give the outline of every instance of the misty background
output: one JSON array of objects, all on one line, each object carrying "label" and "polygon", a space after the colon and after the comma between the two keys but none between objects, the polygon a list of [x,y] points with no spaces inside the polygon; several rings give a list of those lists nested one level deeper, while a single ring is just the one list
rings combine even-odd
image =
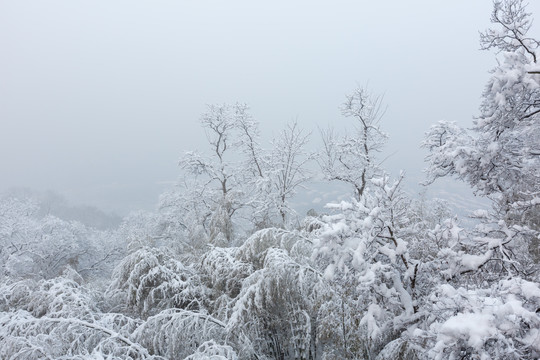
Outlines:
[{"label": "misty background", "polygon": [[[263,139],[270,140],[288,121],[295,120],[312,135],[313,150],[320,144],[318,128],[333,126],[341,130],[352,124],[340,115],[339,107],[347,94],[358,85],[368,84],[374,93],[384,93],[387,110],[381,127],[389,134],[385,167],[394,174],[405,169],[409,188],[416,192],[416,184],[423,179],[424,153],[419,147],[425,131],[438,120],[453,120],[466,127],[477,113],[482,91],[496,60],[492,53],[479,51],[478,32],[488,27],[492,1],[294,1],[255,2],[251,1],[73,1],[0,0],[0,193],[14,187],[57,192],[76,204],[86,204],[123,215],[133,209],[153,209],[161,193],[175,183],[180,173],[176,163],[185,150],[206,150],[206,138],[198,118],[208,104],[244,102],[250,105],[252,115],[260,122]],[[437,184],[439,193],[471,195],[460,186],[448,183]],[[540,14],[540,2],[531,2],[528,8],[533,14]],[[532,37],[540,37],[536,23],[531,32]]]}]

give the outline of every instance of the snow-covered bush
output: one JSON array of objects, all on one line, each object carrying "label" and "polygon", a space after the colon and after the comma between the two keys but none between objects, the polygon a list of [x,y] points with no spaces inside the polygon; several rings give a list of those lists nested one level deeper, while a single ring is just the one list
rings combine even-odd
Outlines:
[{"label": "snow-covered bush", "polygon": [[110,272],[114,261],[118,259],[121,249],[110,232],[88,228],[79,222],[63,220],[53,216],[39,217],[37,213],[38,205],[31,200],[9,197],[0,199],[0,263],[2,267],[0,275],[18,279],[31,277],[35,279],[49,279],[58,276],[68,267],[72,268],[86,278],[105,275]]},{"label": "snow-covered bush", "polygon": [[231,334],[239,338],[247,337],[251,340],[255,352],[260,355],[264,355],[270,358],[308,358],[314,354],[315,340],[313,333],[314,319],[317,312],[313,310],[316,303],[316,287],[319,276],[314,269],[295,262],[284,249],[268,248],[262,268],[256,271],[244,280],[242,288],[235,302],[227,327]]},{"label": "snow-covered bush", "polygon": [[299,235],[296,233],[277,228],[268,228],[256,232],[245,241],[238,249],[238,257],[243,261],[252,264],[256,269],[260,269],[263,265],[265,261],[265,257],[269,249],[274,248],[284,249],[289,253],[299,240]]},{"label": "snow-covered bush", "polygon": [[392,182],[386,177],[378,179],[373,179],[359,200],[327,205],[334,210],[335,214],[321,217],[324,225],[315,232],[314,249],[313,257],[318,260],[325,279],[330,282],[333,290],[321,308],[319,336],[323,342],[329,344],[327,358],[350,357],[360,353],[365,357],[374,357],[386,343],[394,339],[416,315],[418,304],[416,285],[420,262],[409,256],[407,239],[400,237],[411,233],[402,231],[406,224],[403,216],[407,202],[399,188],[400,180]]},{"label": "snow-covered bush", "polygon": [[113,273],[113,281],[107,291],[107,297],[116,298],[115,302],[127,305],[128,309],[123,310],[134,310],[144,316],[153,315],[164,309],[171,308],[197,309],[201,307],[200,302],[205,299],[204,289],[200,284],[198,276],[192,268],[169,256],[162,249],[156,248],[143,247],[122,260]]},{"label": "snow-covered bush", "polygon": [[239,248],[225,248],[213,247],[202,256],[201,261],[197,266],[203,282],[208,287],[212,313],[217,317],[223,320],[228,318],[234,304],[234,300],[240,292],[244,281],[254,270],[252,264],[239,260],[238,256]]},{"label": "snow-covered bush", "polygon": [[95,358],[110,358],[131,360],[140,359],[158,359],[149,354],[145,348],[129,339],[130,335],[141,323],[120,314],[103,314],[97,306],[97,294],[72,280],[72,273],[59,277],[46,280],[23,280],[11,283],[4,283],[0,288],[2,299],[0,306],[0,358],[5,359],[81,358],[88,356]]},{"label": "snow-covered bush", "polygon": [[227,345],[223,345],[219,344],[212,340],[204,343],[200,345],[196,352],[189,356],[184,359],[187,360],[237,360],[238,358],[236,353],[231,347]]},{"label": "snow-covered bush", "polygon": [[485,289],[481,288],[467,289],[463,287],[456,288],[448,284],[440,285],[429,298],[431,304],[427,321],[431,325],[425,330],[415,329],[414,336],[418,339],[426,339],[429,348],[428,356],[435,359],[462,358],[495,359],[512,359],[535,358],[540,356],[540,316],[538,312],[540,308],[540,288],[538,284],[517,278],[500,281]]},{"label": "snow-covered bush", "polygon": [[187,356],[196,352],[200,344],[209,341],[225,341],[226,337],[225,324],[209,315],[202,313],[179,309],[166,309],[159,313],[150,317],[140,326],[135,330],[131,337],[146,348],[150,353],[162,356],[168,359],[183,359]]}]

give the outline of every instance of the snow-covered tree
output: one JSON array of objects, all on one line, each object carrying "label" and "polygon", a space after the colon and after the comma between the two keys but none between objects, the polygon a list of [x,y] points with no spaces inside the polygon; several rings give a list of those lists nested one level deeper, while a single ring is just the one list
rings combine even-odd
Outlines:
[{"label": "snow-covered tree", "polygon": [[296,123],[289,124],[272,142],[270,148],[264,148],[261,144],[258,123],[249,113],[248,107],[244,104],[227,105],[209,105],[208,110],[201,118],[201,122],[206,131],[211,152],[209,156],[193,151],[186,152],[179,164],[188,174],[197,176],[196,182],[186,178],[177,190],[161,198],[161,209],[166,218],[163,222],[166,229],[185,233],[189,239],[199,239],[199,243],[209,243],[220,246],[230,244],[240,225],[249,231],[276,225],[286,227],[291,220],[289,215],[295,213],[289,204],[290,198],[311,178],[307,166],[312,157],[305,149],[309,135],[302,131]]},{"label": "snow-covered tree", "polygon": [[233,304],[227,326],[230,332],[238,338],[245,337],[249,339],[255,353],[266,358],[299,359],[312,359],[316,357],[317,337],[317,310],[318,302],[317,288],[320,283],[321,275],[311,266],[308,256],[310,246],[306,244],[306,240],[300,233],[274,228],[259,231],[252,235],[238,250],[237,256],[240,261],[251,263],[254,270],[242,283],[242,287]]},{"label": "snow-covered tree", "polygon": [[67,265],[87,277],[112,270],[112,262],[118,259],[121,253],[121,247],[115,242],[114,235],[108,231],[100,231],[86,227],[81,223],[74,221],[66,221],[51,215],[41,217],[37,215],[38,204],[29,199],[19,199],[12,197],[0,199],[0,263],[2,267],[2,276],[8,276],[12,278],[22,278],[29,277],[50,279],[61,274]]},{"label": "snow-covered tree", "polygon": [[341,111],[344,116],[354,121],[354,132],[350,132],[342,136],[338,136],[332,128],[322,133],[324,148],[319,159],[319,164],[326,179],[331,181],[336,180],[350,184],[353,188],[356,199],[360,200],[370,179],[381,174],[376,155],[385,144],[387,136],[381,129],[379,124],[384,114],[384,109],[382,103],[382,96],[373,96],[367,88],[357,88],[352,94],[347,96],[345,102],[342,106]]},{"label": "snow-covered tree", "polygon": [[68,271],[53,279],[36,281],[28,279],[0,285],[2,297],[0,304],[0,357],[4,359],[58,359],[62,358],[83,359],[103,359],[110,358],[130,360],[141,359],[163,360],[150,354],[145,348],[129,337],[141,322],[117,313],[102,313],[97,305],[99,294],[84,287],[72,279],[74,274]]},{"label": "snow-covered tree", "polygon": [[[226,337],[225,324],[208,314],[181,309],[171,308],[162,311],[149,318],[136,329],[131,337],[147,349],[152,354],[162,356],[167,359],[183,359],[202,350],[200,346],[204,343],[218,341],[225,345]],[[234,351],[228,352],[235,355]]]},{"label": "snow-covered tree", "polygon": [[328,358],[353,358],[359,354],[367,358],[373,357],[390,341],[399,336],[418,311],[417,280],[420,261],[411,258],[408,249],[408,239],[404,236],[410,236],[410,231],[405,232],[407,200],[399,188],[401,179],[392,182],[386,177],[374,179],[368,183],[360,200],[327,205],[336,212],[321,218],[323,225],[315,231],[314,256],[318,261],[325,278],[333,284],[333,294],[326,299],[319,332],[329,346]]},{"label": "snow-covered tree", "polygon": [[229,244],[233,239],[233,217],[236,212],[245,205],[244,194],[241,184],[243,173],[231,156],[234,151],[234,138],[238,117],[243,117],[248,108],[240,103],[233,106],[225,105],[210,105],[207,112],[202,115],[201,124],[205,129],[211,153],[207,156],[193,151],[186,152],[180,161],[180,166],[190,174],[198,176],[202,176],[201,180],[205,185],[205,201],[211,212],[208,222],[209,242],[217,244]]},{"label": "snow-covered tree", "polygon": [[537,283],[529,282],[519,278],[497,281],[487,288],[472,288],[465,286],[441,284],[433,291],[426,308],[429,315],[424,323],[412,330],[408,335],[419,348],[424,348],[424,353],[427,358],[436,359],[462,358],[469,359],[536,359],[540,353],[540,317],[537,312],[540,307],[540,288]]},{"label": "snow-covered tree", "polygon": [[273,144],[267,171],[275,200],[275,206],[278,210],[282,225],[287,225],[287,214],[295,212],[290,207],[288,201],[304,183],[310,179],[310,174],[306,166],[313,157],[305,150],[308,140],[309,134],[304,134],[295,122],[288,125],[273,142]]},{"label": "snow-covered tree", "polygon": [[295,195],[298,188],[303,186],[310,178],[310,173],[308,169],[308,163],[312,160],[312,156],[305,148],[309,140],[309,133],[305,133],[296,122],[289,123],[271,143],[271,149],[264,149],[260,144],[258,124],[253,118],[244,115],[238,117],[239,138],[238,145],[242,150],[245,159],[242,166],[248,170],[246,174],[250,187],[248,191],[250,195],[249,207],[251,212],[251,221],[256,229],[278,225],[284,227],[288,226],[288,214],[294,214],[294,210],[289,206],[289,200]]},{"label": "snow-covered tree", "polygon": [[164,249],[144,247],[129,255],[117,266],[113,275],[114,280],[110,285],[106,295],[120,305],[128,306],[123,311],[133,311],[142,316],[148,316],[168,308],[199,309],[206,296],[195,271],[167,254]]},{"label": "snow-covered tree", "polygon": [[423,146],[428,149],[428,183],[442,176],[454,176],[469,183],[478,194],[484,195],[494,200],[493,211],[479,210],[472,215],[480,222],[472,229],[461,229],[457,225],[435,228],[433,237],[445,240],[446,244],[431,262],[434,285],[424,305],[427,316],[419,328],[408,334],[413,342],[423,349],[429,358],[502,358],[507,359],[536,358],[539,354],[540,335],[536,329],[540,320],[538,302],[538,264],[534,257],[538,247],[538,225],[540,182],[540,160],[538,148],[540,131],[540,76],[536,55],[539,42],[526,36],[533,20],[521,0],[494,1],[492,21],[498,27],[481,34],[482,49],[496,49],[502,57],[485,89],[479,117],[474,120],[472,133],[460,128],[454,123],[440,122],[427,133]]},{"label": "snow-covered tree", "polygon": [[428,181],[432,182],[439,177],[448,175],[455,176],[469,183],[479,194],[486,195],[495,200],[500,211],[506,216],[523,221],[535,221],[538,215],[538,194],[540,186],[540,68],[537,62],[536,52],[539,45],[537,40],[527,37],[532,21],[522,0],[495,1],[491,20],[497,27],[480,34],[482,49],[496,49],[502,58],[496,68],[492,70],[492,75],[485,88],[479,116],[474,120],[471,134],[452,123],[442,122],[436,125],[428,132],[423,146],[431,152],[428,156]]}]

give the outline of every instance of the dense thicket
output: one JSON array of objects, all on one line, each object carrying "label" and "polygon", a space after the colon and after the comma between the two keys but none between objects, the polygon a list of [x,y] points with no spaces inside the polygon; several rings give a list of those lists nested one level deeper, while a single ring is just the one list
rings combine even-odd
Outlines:
[{"label": "dense thicket", "polygon": [[[428,131],[423,146],[428,149],[428,183],[448,174],[465,181],[479,194],[493,199],[493,208],[475,211],[476,225],[467,229],[440,200],[412,199],[402,191],[403,175],[393,180],[380,165],[377,156],[387,137],[381,129],[381,99],[360,88],[347,97],[341,111],[353,129],[343,136],[332,130],[323,131],[323,149],[316,155],[304,151],[309,136],[294,123],[287,126],[267,148],[261,146],[257,124],[244,104],[210,106],[200,119],[208,137],[209,153],[188,152],[179,160],[185,176],[175,189],[162,195],[158,212],[133,212],[115,230],[100,230],[40,212],[36,201],[7,195],[0,202],[0,359],[502,359],[535,359],[540,357],[540,224],[540,68],[537,64],[536,52],[539,42],[526,36],[532,21],[520,0],[495,1],[492,19],[495,26],[481,35],[482,48],[496,48],[501,59],[484,91],[480,112],[469,132],[449,122],[439,122]],[[310,163],[317,163],[328,181],[341,181],[351,186],[351,201],[327,204],[327,214],[298,217],[288,201],[310,178]]]}]

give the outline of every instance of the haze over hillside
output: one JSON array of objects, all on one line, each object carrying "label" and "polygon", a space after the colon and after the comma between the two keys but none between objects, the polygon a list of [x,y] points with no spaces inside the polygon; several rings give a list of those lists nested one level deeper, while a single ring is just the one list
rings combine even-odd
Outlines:
[{"label": "haze over hillside", "polygon": [[[345,96],[358,85],[368,84],[374,93],[385,94],[384,102],[388,107],[381,126],[390,135],[386,152],[393,155],[384,164],[395,176],[402,168],[412,183],[420,180],[425,154],[418,148],[424,133],[438,119],[454,120],[466,127],[479,112],[480,98],[491,69],[498,64],[489,53],[478,51],[478,32],[489,27],[490,1],[428,2],[424,1],[360,2],[281,1],[260,5],[244,0],[226,2],[205,0],[196,2],[168,1],[162,3],[94,1],[85,5],[68,1],[40,2],[3,1],[0,5],[0,45],[5,55],[0,58],[0,121],[2,128],[0,147],[0,191],[19,186],[60,193],[74,203],[93,206],[124,215],[135,209],[152,209],[160,195],[179,179],[178,161],[185,150],[204,149],[205,135],[198,123],[206,104],[246,102],[261,125],[261,132],[266,143],[289,121],[296,119],[303,128],[313,132],[312,150],[320,143],[318,131],[330,125],[342,130],[349,126],[338,110]],[[540,2],[531,1],[529,11],[539,13]],[[534,24],[530,34],[539,35],[538,24]]]}]

